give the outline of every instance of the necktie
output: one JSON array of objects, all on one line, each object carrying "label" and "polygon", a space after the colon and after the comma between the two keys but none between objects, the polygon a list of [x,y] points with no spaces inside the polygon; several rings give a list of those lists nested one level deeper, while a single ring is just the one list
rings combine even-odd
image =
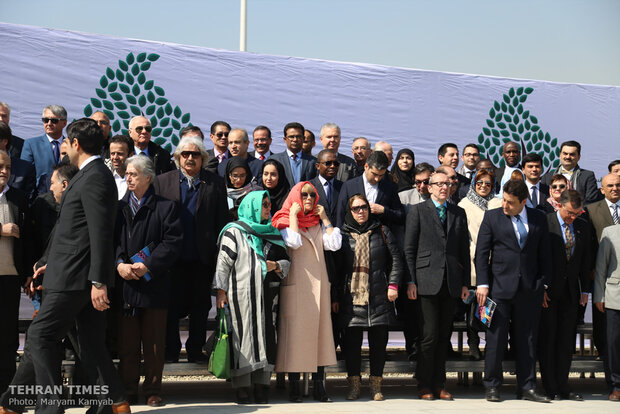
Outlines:
[{"label": "necktie", "polygon": [[515,216],[517,226],[517,230],[519,234],[519,245],[522,249],[526,241],[527,235],[527,231],[522,221],[520,216],[516,215],[518,216]]},{"label": "necktie", "polygon": [[264,155],[260,155],[260,160],[263,161],[264,161],[265,157]]},{"label": "necktie", "polygon": [[130,196],[130,206],[132,213],[132,214],[135,218],[135,216],[140,206],[140,199],[139,201],[133,192],[132,192]]},{"label": "necktie", "polygon": [[297,161],[297,154],[292,154],[292,157],[293,161]]},{"label": "necktie", "polygon": [[224,157],[224,153],[221,153],[217,155],[218,161],[218,163],[221,163],[223,161]]},{"label": "necktie", "polygon": [[566,251],[566,255],[567,261],[571,256],[574,243],[574,239],[569,227],[566,223],[564,223],[565,245]]},{"label": "necktie", "polygon": [[59,144],[58,141],[54,140],[52,142],[52,147],[55,163],[56,164],[59,162],[60,158]]},{"label": "necktie", "polygon": [[437,207],[437,209],[441,223],[443,224],[441,225],[445,224],[446,218],[446,207],[445,205],[441,205]]},{"label": "necktie", "polygon": [[613,205],[614,211],[612,215],[612,217],[614,224],[620,224],[619,215],[618,209],[619,209],[617,204],[615,205]]},{"label": "necktie", "polygon": [[532,187],[532,191],[531,198],[533,207],[536,207],[538,204],[538,202],[537,187],[535,186]]},{"label": "necktie", "polygon": [[331,183],[328,181],[326,181],[324,185],[325,189],[325,192],[328,203],[331,205]]},{"label": "necktie", "polygon": [[472,171],[467,171],[466,174],[467,179],[470,180],[471,180],[472,176]]}]

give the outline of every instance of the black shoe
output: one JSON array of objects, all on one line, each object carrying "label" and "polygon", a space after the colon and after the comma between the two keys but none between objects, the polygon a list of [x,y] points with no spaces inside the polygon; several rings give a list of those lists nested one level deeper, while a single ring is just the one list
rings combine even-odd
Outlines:
[{"label": "black shoe", "polygon": [[451,347],[447,349],[446,355],[446,359],[449,360],[461,360],[462,358],[462,354],[456,351]]},{"label": "black shoe", "polygon": [[477,347],[470,347],[469,351],[469,355],[471,360],[477,361],[482,359],[482,355],[480,350],[479,347],[475,346]]},{"label": "black shoe", "polygon": [[178,363],[179,361],[179,355],[177,354],[176,356],[172,355],[166,355],[165,358],[165,363]]},{"label": "black shoe", "polygon": [[250,395],[250,391],[249,387],[240,387],[239,389],[238,387],[236,394],[236,398],[237,404],[250,404],[251,402]]},{"label": "black shoe", "polygon": [[323,380],[314,380],[313,383],[313,397],[316,401],[323,402],[332,402],[331,398],[327,395],[324,385]]},{"label": "black shoe", "polygon": [[495,387],[490,387],[486,389],[486,400],[490,402],[500,402],[501,400],[500,395],[499,388]]},{"label": "black shoe", "polygon": [[255,384],[254,387],[254,402],[257,404],[268,404],[269,387],[265,385],[259,384]]},{"label": "black shoe", "polygon": [[188,355],[188,363],[204,364],[208,363],[208,359],[205,354],[201,353],[198,354]]},{"label": "black shoe", "polygon": [[517,394],[517,399],[522,399],[531,401],[536,402],[548,403],[552,401],[546,396],[541,394],[537,393],[535,389],[530,389],[528,390],[524,390]]},{"label": "black shoe", "polygon": [[565,400],[578,401],[582,401],[584,400],[582,395],[579,394],[574,392],[568,392],[570,393],[565,393],[561,394],[561,399]]},{"label": "black shoe", "polygon": [[300,389],[300,385],[299,380],[293,380],[289,379],[289,401],[294,402],[300,403],[303,401],[301,396]]}]

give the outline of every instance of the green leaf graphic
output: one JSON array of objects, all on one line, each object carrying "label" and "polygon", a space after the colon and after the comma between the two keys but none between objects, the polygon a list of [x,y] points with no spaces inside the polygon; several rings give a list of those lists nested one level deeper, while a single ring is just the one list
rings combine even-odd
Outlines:
[{"label": "green leaf graphic", "polygon": [[141,85],[145,83],[146,79],[146,77],[144,73],[140,73],[137,78],[138,83]]},{"label": "green leaf graphic", "polygon": [[93,111],[93,110],[90,104],[88,104],[84,109],[84,114],[86,117],[90,117],[92,115]]},{"label": "green leaf graphic", "polygon": [[122,92],[126,94],[130,93],[130,89],[128,85],[124,84],[119,84],[119,88]]},{"label": "green leaf graphic", "polygon": [[141,62],[145,61],[146,57],[146,53],[143,52],[143,53],[138,54],[137,58],[137,62],[141,63]]},{"label": "green leaf graphic", "polygon": [[111,102],[107,100],[103,100],[102,102],[104,107],[109,110],[113,110],[114,108],[114,104]]},{"label": "green leaf graphic", "polygon": [[106,76],[111,80],[113,80],[115,78],[113,69],[112,69],[108,67],[106,70]]},{"label": "green leaf graphic", "polygon": [[153,53],[151,54],[149,54],[147,58],[148,58],[149,61],[154,62],[158,60],[160,56],[160,55]]},{"label": "green leaf graphic", "polygon": [[134,63],[135,59],[135,58],[132,52],[131,52],[127,55],[126,60],[127,64],[131,65],[132,64]]},{"label": "green leaf graphic", "polygon": [[133,95],[127,94],[126,97],[127,100],[130,104],[135,105],[137,102],[136,98]]},{"label": "green leaf graphic", "polygon": [[95,98],[91,98],[90,101],[92,105],[96,108],[101,108],[102,106],[101,101]]},{"label": "green leaf graphic", "polygon": [[108,84],[108,80],[106,76],[105,75],[100,78],[100,85],[102,88],[106,88]]},{"label": "green leaf graphic", "polygon": [[122,110],[126,110],[127,108],[127,104],[121,101],[122,102],[117,102],[114,104],[118,109]]},{"label": "green leaf graphic", "polygon": [[119,60],[119,66],[120,70],[121,70],[125,72],[128,70],[128,66],[126,62],[122,60]]}]

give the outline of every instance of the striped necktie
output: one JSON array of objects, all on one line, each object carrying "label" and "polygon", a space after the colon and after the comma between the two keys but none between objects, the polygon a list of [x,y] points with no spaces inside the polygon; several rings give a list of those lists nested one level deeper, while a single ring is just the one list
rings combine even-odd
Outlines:
[{"label": "striped necktie", "polygon": [[134,193],[132,192],[130,195],[130,206],[132,213],[132,214],[135,218],[135,216],[140,206],[140,200],[136,197]]},{"label": "striped necktie", "polygon": [[445,204],[437,206],[437,209],[441,223],[443,224],[441,225],[445,224],[446,220],[446,208]]},{"label": "striped necktie", "polygon": [[614,211],[612,215],[613,223],[616,224],[620,224],[619,215],[618,209],[619,209],[618,205],[616,204],[612,206],[614,210]]}]

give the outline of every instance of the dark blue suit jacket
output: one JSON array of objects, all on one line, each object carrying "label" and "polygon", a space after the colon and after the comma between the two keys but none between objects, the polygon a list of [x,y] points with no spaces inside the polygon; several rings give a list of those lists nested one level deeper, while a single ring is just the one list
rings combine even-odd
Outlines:
[{"label": "dark blue suit jacket", "polygon": [[43,135],[25,140],[24,143],[21,154],[21,159],[29,162],[35,166],[37,185],[41,176],[45,174],[51,174],[55,165],[57,164],[57,160],[55,160],[50,142],[45,134]]},{"label": "dark blue suit jacket", "polygon": [[490,298],[509,300],[515,298],[517,291],[532,295],[541,294],[545,284],[550,285],[552,276],[550,240],[546,215],[539,210],[526,207],[529,230],[524,247],[520,248],[510,217],[505,214],[502,208],[488,210],[485,214],[479,231],[476,249],[475,261],[477,285],[490,285]]},{"label": "dark blue suit jacket", "polygon": [[[384,213],[376,216],[383,224],[389,226],[393,224],[404,224],[406,215],[394,184],[386,178],[379,182],[376,203],[385,207]],[[338,201],[337,212],[337,227],[342,227],[348,206],[347,207],[348,199],[355,194],[365,194],[363,176],[359,176],[349,180],[342,185]]]},{"label": "dark blue suit jacket", "polygon": [[36,187],[36,175],[34,166],[26,161],[16,158],[11,157],[11,174],[8,183],[9,186],[20,190],[25,194],[29,204],[33,202],[37,194]]},{"label": "dark blue suit jacket", "polygon": [[332,191],[331,204],[328,203],[324,188],[320,180],[318,175],[309,182],[315,186],[317,193],[319,197],[318,203],[324,207],[330,222],[335,225],[335,221],[337,212],[337,207],[339,198],[339,194],[341,190],[343,184],[339,179],[334,179],[333,184]]},{"label": "dark blue suit jacket", "polygon": [[[302,163],[301,168],[300,181],[309,181],[317,175],[316,165],[315,167],[316,158],[312,156],[307,155],[302,152],[302,157],[301,155]],[[273,154],[268,158],[272,158],[278,161],[283,165],[286,177],[291,187],[298,183],[294,180],[287,151],[286,150],[280,153]]]}]

